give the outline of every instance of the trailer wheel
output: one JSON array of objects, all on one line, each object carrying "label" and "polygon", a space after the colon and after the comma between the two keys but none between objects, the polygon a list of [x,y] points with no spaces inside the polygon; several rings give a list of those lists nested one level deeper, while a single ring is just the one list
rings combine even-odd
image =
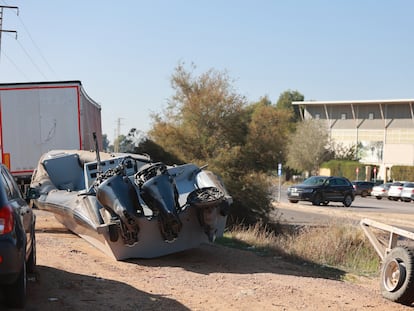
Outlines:
[{"label": "trailer wheel", "polygon": [[406,247],[397,247],[392,249],[383,262],[381,272],[381,280],[380,284],[382,295],[389,300],[406,305],[411,305],[414,300],[414,251]]}]

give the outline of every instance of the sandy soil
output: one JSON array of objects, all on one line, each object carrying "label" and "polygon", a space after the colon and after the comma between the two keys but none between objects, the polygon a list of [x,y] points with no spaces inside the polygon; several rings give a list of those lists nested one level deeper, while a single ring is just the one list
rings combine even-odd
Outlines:
[{"label": "sandy soil", "polygon": [[71,233],[58,223],[51,214],[37,210],[37,258],[38,268],[37,277],[29,277],[27,306],[25,310],[34,311],[61,310],[197,310],[261,310],[412,310],[412,308],[399,305],[383,299],[379,292],[378,279],[356,278],[352,281],[341,281],[341,271],[323,273],[323,269],[313,269],[309,266],[290,263],[279,257],[261,257],[252,252],[234,249],[216,245],[206,245],[196,249],[151,260],[134,260],[118,262],[108,257],[82,239]]}]

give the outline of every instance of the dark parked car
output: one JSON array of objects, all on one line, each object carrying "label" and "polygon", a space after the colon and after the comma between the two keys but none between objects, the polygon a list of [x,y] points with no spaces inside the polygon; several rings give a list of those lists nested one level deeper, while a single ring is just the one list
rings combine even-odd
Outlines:
[{"label": "dark parked car", "polygon": [[36,265],[35,219],[35,215],[30,207],[22,196],[20,189],[7,169],[4,165],[0,165],[0,284],[4,292],[5,303],[10,307],[15,308],[20,308],[24,307],[26,300],[26,283],[27,273],[34,272]]},{"label": "dark parked car", "polygon": [[351,205],[355,197],[355,192],[352,183],[347,179],[343,177],[329,176],[312,176],[304,181],[303,183],[289,187],[287,192],[288,198],[291,203],[296,203],[301,200],[306,201],[310,201],[314,205],[327,205],[330,201],[335,202],[342,202],[347,208]]},{"label": "dark parked car", "polygon": [[364,181],[353,181],[352,183],[354,187],[355,191],[355,195],[360,195],[363,197],[370,195],[372,190],[375,185],[375,183],[374,182]]}]

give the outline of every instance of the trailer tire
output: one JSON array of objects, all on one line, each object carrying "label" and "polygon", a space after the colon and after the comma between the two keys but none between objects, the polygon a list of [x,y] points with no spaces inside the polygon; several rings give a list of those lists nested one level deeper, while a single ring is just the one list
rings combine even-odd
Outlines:
[{"label": "trailer tire", "polygon": [[380,286],[383,297],[395,302],[410,306],[414,301],[414,251],[407,247],[395,247],[386,257],[382,265],[380,278],[381,278]]}]

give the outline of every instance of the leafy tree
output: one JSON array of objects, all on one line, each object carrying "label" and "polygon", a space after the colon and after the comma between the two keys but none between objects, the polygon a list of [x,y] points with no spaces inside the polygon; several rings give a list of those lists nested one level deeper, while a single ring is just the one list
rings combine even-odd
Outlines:
[{"label": "leafy tree", "polygon": [[300,107],[296,105],[292,105],[292,102],[297,101],[304,101],[304,95],[303,95],[297,91],[288,90],[288,91],[283,92],[279,97],[278,101],[277,102],[277,108],[282,110],[286,110],[290,111],[292,115],[291,120],[293,122],[297,122],[301,120],[301,114]]},{"label": "leafy tree", "polygon": [[110,144],[109,140],[107,136],[107,134],[102,134],[102,150],[107,151],[109,150],[109,146]]},{"label": "leafy tree", "polygon": [[141,140],[138,145],[134,148],[133,153],[140,154],[148,154],[154,162],[162,162],[169,165],[180,164],[184,164],[184,161],[178,158],[173,154],[165,151],[162,147],[153,141],[147,138]]},{"label": "leafy tree", "polygon": [[235,93],[231,85],[231,81],[226,73],[210,70],[198,77],[194,76],[195,65],[192,66],[193,71],[186,71],[183,64],[179,64],[171,78],[171,84],[176,93],[168,101],[168,106],[162,115],[158,114],[152,116],[154,121],[153,128],[149,133],[150,137],[167,151],[177,154],[180,158],[193,162],[212,160],[224,149],[239,145],[244,138],[246,131],[244,119],[245,115],[243,109],[246,103],[245,98]]},{"label": "leafy tree", "polygon": [[263,99],[250,107],[251,111],[250,120],[248,126],[248,132],[246,138],[246,142],[244,147],[245,161],[248,165],[248,169],[255,170],[260,170],[265,172],[273,170],[277,167],[277,163],[284,162],[286,142],[289,136],[289,121],[291,117],[291,111],[278,109],[269,102],[267,98]]},{"label": "leafy tree", "polygon": [[326,160],[327,155],[329,155],[328,148],[328,132],[325,125],[321,121],[315,120],[306,120],[298,124],[295,132],[290,139],[287,149],[288,154],[287,157],[287,163],[290,167],[299,171],[307,171],[310,173],[314,173],[318,171],[320,164]]},{"label": "leafy tree", "polygon": [[332,141],[330,145],[329,149],[332,154],[332,159],[339,160],[350,160],[350,161],[354,160],[358,160],[357,151],[357,144],[349,145],[345,145],[342,143],[337,143],[333,141]]},{"label": "leafy tree", "polygon": [[184,64],[179,64],[172,75],[171,80],[172,87],[175,92],[168,102],[166,109],[161,113],[152,115],[153,125],[148,138],[167,152],[186,162],[193,162],[199,165],[209,164],[209,168],[220,175],[234,200],[229,219],[233,222],[253,223],[260,219],[266,223],[271,208],[269,186],[265,171],[277,165],[274,160],[274,153],[280,157],[279,137],[286,134],[279,134],[289,113],[277,111],[268,101],[251,105],[247,105],[246,99],[234,91],[231,80],[225,72],[220,72],[212,69],[197,76],[194,72],[196,68],[193,64],[190,71],[184,69]]}]

